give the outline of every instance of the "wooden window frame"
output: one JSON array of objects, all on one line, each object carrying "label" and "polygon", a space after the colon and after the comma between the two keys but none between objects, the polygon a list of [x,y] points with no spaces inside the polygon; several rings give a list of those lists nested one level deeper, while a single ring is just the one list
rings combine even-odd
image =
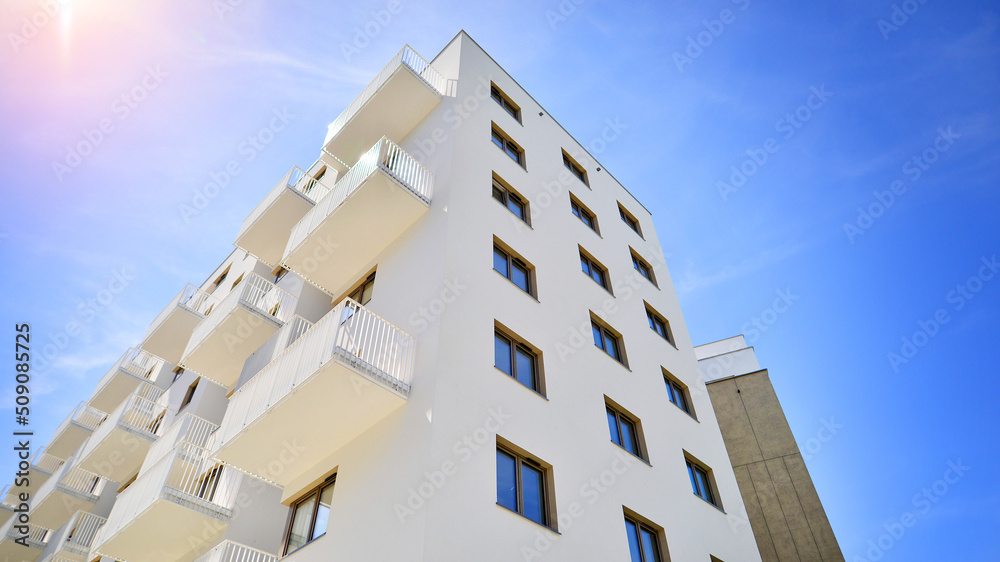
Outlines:
[{"label": "wooden window frame", "polygon": [[503,151],[510,158],[523,168],[526,168],[524,150],[518,143],[514,142],[510,136],[503,131],[493,122],[491,129],[491,141]]},{"label": "wooden window frame", "polygon": [[[597,219],[596,214],[594,213],[570,193],[571,211],[582,223],[594,232],[600,235],[599,225]],[[587,224],[587,220],[584,220],[584,215],[590,220],[591,224]]]},{"label": "wooden window frame", "polygon": [[498,103],[501,107],[503,109],[520,124],[521,122],[521,110],[519,106],[513,102],[509,96],[493,82],[491,82],[491,98]]},{"label": "wooden window frame", "polygon": [[312,537],[314,532],[316,520],[319,510],[319,504],[322,492],[330,487],[334,487],[336,480],[336,472],[326,478],[319,484],[310,489],[291,504],[288,523],[282,544],[283,557],[289,555],[323,537],[328,531],[324,530],[323,534],[314,538],[310,538],[305,542],[294,550],[288,552],[289,542],[291,535],[291,530],[294,523],[296,511],[299,506],[312,498],[316,497],[316,504],[313,509],[310,519],[310,523],[306,537]]},{"label": "wooden window frame", "polygon": [[636,217],[619,202],[618,205],[620,217],[622,221],[632,230],[642,238],[644,239],[639,221]]}]

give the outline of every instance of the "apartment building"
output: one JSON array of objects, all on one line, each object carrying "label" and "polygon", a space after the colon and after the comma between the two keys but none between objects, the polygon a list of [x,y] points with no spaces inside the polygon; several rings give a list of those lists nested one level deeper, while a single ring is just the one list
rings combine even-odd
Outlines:
[{"label": "apartment building", "polygon": [[[760,367],[754,350],[742,335],[695,347],[695,351],[727,448],[747,512],[746,517],[754,532],[759,551],[764,562],[845,561],[844,557],[772,384],[767,370]],[[817,438],[830,439],[837,430],[824,427]]]},{"label": "apartment building", "polygon": [[143,341],[127,351],[34,458],[28,546],[17,544],[17,488],[3,501],[0,555],[9,560],[239,561],[448,561],[579,560],[749,562],[761,560],[753,532],[735,516],[746,509],[648,211],[463,31],[429,62],[406,46],[331,124],[313,165],[292,168],[242,223],[233,250],[204,281],[184,287],[153,321]]}]

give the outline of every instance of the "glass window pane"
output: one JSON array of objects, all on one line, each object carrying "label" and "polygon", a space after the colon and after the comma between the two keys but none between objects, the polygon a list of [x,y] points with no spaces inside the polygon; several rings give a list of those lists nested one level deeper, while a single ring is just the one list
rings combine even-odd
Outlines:
[{"label": "glass window pane", "polygon": [[523,220],[524,218],[524,205],[519,201],[515,200],[513,196],[510,196],[508,204],[508,208],[519,218]]},{"label": "glass window pane", "polygon": [[504,148],[505,142],[503,138],[495,131],[492,134],[492,140],[496,145],[502,149]]},{"label": "glass window pane", "polygon": [[334,486],[330,485],[322,490],[319,497],[319,501],[314,529],[310,540],[314,540],[326,533]]},{"label": "glass window pane", "polygon": [[497,333],[495,336],[495,366],[509,375],[513,375],[511,360],[511,342]]},{"label": "glass window pane", "polygon": [[492,190],[492,194],[494,198],[502,203],[505,201],[505,192],[494,184]]},{"label": "glass window pane", "polygon": [[581,257],[581,263],[582,271],[588,275],[589,277],[590,273],[590,265],[587,259],[582,256]]},{"label": "glass window pane", "polygon": [[595,281],[603,287],[606,287],[605,282],[604,273],[599,268],[594,267],[591,272],[592,277]]},{"label": "glass window pane", "polygon": [[643,528],[641,531],[643,548],[646,562],[658,562],[660,560],[655,536],[647,529]]},{"label": "glass window pane", "polygon": [[358,301],[360,304],[365,305],[369,303],[372,297],[374,283],[368,283],[363,287],[360,301]]},{"label": "glass window pane", "polygon": [[541,471],[522,462],[522,484],[523,504],[524,510],[523,515],[541,524],[545,524],[544,513],[543,476]]},{"label": "glass window pane", "polygon": [[592,327],[594,342],[597,347],[604,349],[603,333],[599,327],[595,323]]},{"label": "glass window pane", "polygon": [[514,263],[511,272],[512,273],[511,280],[519,287],[526,292],[529,292],[528,281],[528,273],[527,269],[518,264]]},{"label": "glass window pane", "polygon": [[571,207],[573,214],[578,217],[581,217],[581,211],[579,207],[574,203]]},{"label": "glass window pane", "polygon": [[639,456],[639,453],[635,437],[634,425],[624,419],[620,419],[621,441],[620,445],[634,455]]},{"label": "glass window pane", "polygon": [[585,224],[589,227],[593,229],[593,223],[591,218],[588,214],[584,213],[581,216],[581,218]]},{"label": "glass window pane", "polygon": [[619,360],[619,352],[617,340],[613,338],[610,334],[604,334],[607,341],[606,346],[606,350],[614,359]]},{"label": "glass window pane", "polygon": [[617,418],[612,410],[608,409],[607,412],[607,416],[611,438],[612,442],[619,445],[622,443],[618,428]]},{"label": "glass window pane", "polygon": [[510,277],[508,270],[508,258],[506,254],[497,248],[494,248],[493,261],[493,265],[494,269],[506,277]]},{"label": "glass window pane", "polygon": [[497,465],[497,502],[501,505],[517,512],[516,468],[516,463],[514,457],[508,454],[498,450],[496,459]]},{"label": "glass window pane", "polygon": [[536,389],[534,379],[534,357],[518,346],[517,351],[517,363],[516,367],[517,380],[529,388]]},{"label": "glass window pane", "polygon": [[296,505],[292,521],[287,544],[286,553],[289,553],[307,543],[309,539],[309,530],[316,501],[316,496],[314,495],[309,499]]},{"label": "glass window pane", "polygon": [[700,495],[696,478],[693,466],[689,461],[687,464],[689,476],[694,493]]},{"label": "glass window pane", "polygon": [[626,519],[625,524],[627,530],[631,562],[643,562],[641,553],[637,527],[634,523]]},{"label": "glass window pane", "polygon": [[519,162],[519,151],[510,143],[506,143],[506,151],[509,156],[513,159]]}]

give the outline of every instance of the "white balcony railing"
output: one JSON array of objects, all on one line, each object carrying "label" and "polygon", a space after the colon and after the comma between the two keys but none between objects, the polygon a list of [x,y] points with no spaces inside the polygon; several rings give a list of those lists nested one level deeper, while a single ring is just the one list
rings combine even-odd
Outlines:
[{"label": "white balcony railing", "polygon": [[280,329],[259,348],[247,358],[236,387],[237,388],[252,378],[314,325],[300,316],[295,316]]},{"label": "white balcony railing", "polygon": [[276,556],[263,551],[242,545],[229,540],[226,540],[211,550],[195,560],[195,562],[274,562],[278,559]]},{"label": "white balcony railing", "polygon": [[397,145],[384,137],[364,154],[359,160],[336,184],[330,194],[309,211],[292,229],[285,254],[298,247],[313,230],[322,223],[374,172],[382,170],[416,196],[429,205],[433,189],[433,174],[425,168]]},{"label": "white balcony railing", "polygon": [[35,495],[35,500],[32,505],[32,510],[54,491],[65,493],[93,503],[97,501],[107,481],[95,473],[76,466],[76,459],[70,459],[64,464],[60,473],[55,475],[46,481]]},{"label": "white balcony railing", "polygon": [[26,535],[15,527],[22,527],[22,523],[17,523],[16,518],[11,520],[5,525],[6,529],[2,538],[13,541],[18,540],[22,540],[31,548],[39,550],[43,550],[47,545],[48,540],[52,533],[51,529],[28,523]]},{"label": "white balcony railing", "polygon": [[85,558],[89,556],[90,551],[97,533],[107,519],[87,512],[81,511],[75,514],[60,534],[53,536],[51,540],[60,540],[59,545],[54,549],[57,553],[61,551]]},{"label": "white balcony railing", "polygon": [[242,305],[264,317],[272,319],[280,324],[286,322],[292,315],[297,299],[289,293],[279,288],[255,273],[251,273],[242,280],[241,284],[222,300],[213,310],[197,327],[194,331],[191,338],[191,343],[200,342],[215,330],[222,321],[226,319],[231,311],[238,306]]},{"label": "white balcony railing", "polygon": [[54,435],[60,435],[68,426],[73,425],[78,426],[86,430],[92,431],[96,429],[107,416],[106,412],[90,406],[84,402],[80,402],[77,406],[55,431]]},{"label": "white balcony railing", "polygon": [[375,94],[395,72],[398,67],[404,65],[410,69],[441,95],[445,95],[446,85],[445,78],[407,44],[380,72],[376,77],[354,101],[347,107],[329,127],[328,138],[336,136],[343,128]]},{"label": "white balcony railing", "polygon": [[210,458],[208,450],[182,441],[172,451],[139,475],[131,485],[120,493],[110,514],[95,543],[100,551],[100,546],[124,530],[154,504],[162,500],[169,501],[226,522],[231,516],[243,474]]},{"label": "white balcony railing", "polygon": [[292,168],[272,190],[245,219],[236,240],[243,237],[246,233],[264,213],[268,209],[274,204],[286,189],[296,192],[313,204],[323,199],[331,190],[321,181],[313,178],[297,166]]},{"label": "white balcony railing", "polygon": [[7,511],[14,511],[19,502],[18,493],[16,489],[11,489],[9,485],[3,488],[0,492],[0,508],[1,508]]},{"label": "white balcony railing", "polygon": [[44,447],[33,456],[31,462],[32,470],[38,470],[50,474],[54,473],[58,468],[62,466],[65,460],[46,453]]},{"label": "white balcony railing", "polygon": [[156,330],[176,307],[184,309],[198,316],[202,317],[206,316],[210,313],[213,306],[217,301],[208,293],[193,285],[188,284],[152,322],[149,331],[152,332]]},{"label": "white balcony railing", "polygon": [[166,407],[147,397],[142,394],[157,394],[158,389],[149,385],[143,385],[144,388],[152,389],[153,393],[140,391],[127,397],[125,401],[112,413],[105,419],[89,438],[79,454],[80,458],[85,458],[90,454],[115,430],[119,429],[150,440],[156,439]]},{"label": "white balcony railing", "polygon": [[348,298],[326,315],[308,331],[233,395],[218,434],[218,445],[223,445],[330,361],[338,361],[349,366],[362,375],[405,397],[409,392],[413,368],[415,344],[413,337]]},{"label": "white balcony railing", "polygon": [[210,449],[210,436],[217,430],[218,426],[188,412],[182,416],[171,425],[150,448],[144,461],[142,472],[146,472],[147,467],[151,467],[173,451],[178,444],[185,442],[204,449]]},{"label": "white balcony railing", "polygon": [[123,372],[128,373],[140,379],[150,380],[153,374],[157,372],[164,362],[164,360],[143,350],[134,348],[129,348],[117,362],[113,368],[100,380],[94,393],[96,395],[100,394],[101,390],[115,377],[118,372]]}]

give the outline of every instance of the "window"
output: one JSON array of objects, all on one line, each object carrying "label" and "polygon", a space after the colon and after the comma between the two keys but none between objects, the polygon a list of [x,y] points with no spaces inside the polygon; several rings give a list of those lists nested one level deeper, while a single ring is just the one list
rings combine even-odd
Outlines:
[{"label": "window", "polygon": [[280,266],[271,272],[274,277],[274,283],[276,284],[282,280],[284,276],[288,273],[287,269],[281,266]]},{"label": "window", "polygon": [[290,524],[288,529],[284,553],[286,555],[322,536],[326,533],[335,481],[335,475],[329,477],[319,486],[308,493],[294,504]]},{"label": "window", "polygon": [[526,223],[530,225],[528,204],[526,200],[500,181],[496,176],[494,176],[492,188],[492,197],[517,217]]},{"label": "window", "polygon": [[211,288],[208,291],[211,295],[222,283],[228,275],[231,266],[227,266],[225,270],[216,279],[213,283]]},{"label": "window", "polygon": [[513,103],[505,93],[498,88],[495,84],[491,83],[491,98],[495,101],[516,120],[520,123],[520,110],[518,106]]},{"label": "window", "polygon": [[495,243],[493,250],[493,269],[504,276],[522,290],[530,295],[534,295],[531,279],[532,268],[525,262],[521,259]]},{"label": "window", "polygon": [[694,415],[689,402],[689,394],[687,388],[663,369],[665,383],[670,402],[693,417]]},{"label": "window", "polygon": [[623,349],[621,343],[620,337],[608,328],[599,324],[596,320],[592,320],[592,328],[595,345],[621,364],[626,365]]},{"label": "window", "polygon": [[646,311],[649,327],[661,337],[672,344],[672,336],[667,321],[655,311],[647,304],[646,307]]},{"label": "window", "polygon": [[622,220],[627,226],[638,234],[642,237],[642,235],[637,219],[630,213],[619,203],[620,216]]},{"label": "window", "polygon": [[582,166],[580,165],[564,150],[562,154],[564,166],[568,168],[580,181],[589,186],[586,172]]},{"label": "window", "polygon": [[595,215],[591,212],[571,195],[571,207],[572,213],[584,223],[588,227],[595,232],[599,233],[597,222]]},{"label": "window", "polygon": [[608,279],[607,270],[595,260],[589,256],[588,257],[581,248],[580,255],[582,271],[603,288],[611,292],[610,285]]},{"label": "window", "polygon": [[184,368],[182,367],[176,367],[173,371],[174,375],[172,381],[173,382],[175,382],[184,372]]},{"label": "window", "polygon": [[689,458],[687,458],[686,464],[694,493],[706,501],[718,507],[710,476],[710,470]]},{"label": "window", "polygon": [[497,483],[497,503],[542,525],[549,526],[547,499],[546,470],[539,462],[498,444],[496,455]]},{"label": "window", "polygon": [[538,370],[539,364],[538,355],[532,348],[496,329],[495,334],[495,367],[507,374],[529,388],[543,395]]},{"label": "window", "polygon": [[371,300],[376,273],[374,271],[353,291],[347,296],[363,306],[368,304]]},{"label": "window", "polygon": [[492,141],[512,159],[523,167],[524,165],[523,150],[503,133],[495,127],[492,130]]},{"label": "window", "polygon": [[625,413],[623,409],[612,403],[606,398],[606,413],[610,431],[611,441],[637,457],[644,459],[646,458],[641,443],[640,432],[638,424],[629,414]]},{"label": "window", "polygon": [[626,513],[625,520],[631,562],[663,562],[660,554],[659,533],[653,527]]},{"label": "window", "polygon": [[241,274],[233,283],[230,290],[234,289],[240,284],[244,277],[244,274]]},{"label": "window", "polygon": [[631,256],[634,269],[655,286],[657,285],[655,279],[652,269],[648,263],[643,259],[633,250],[631,252]]},{"label": "window", "polygon": [[200,377],[189,386],[187,390],[184,398],[179,408],[178,407],[178,412],[185,407],[192,401],[200,379]]}]

